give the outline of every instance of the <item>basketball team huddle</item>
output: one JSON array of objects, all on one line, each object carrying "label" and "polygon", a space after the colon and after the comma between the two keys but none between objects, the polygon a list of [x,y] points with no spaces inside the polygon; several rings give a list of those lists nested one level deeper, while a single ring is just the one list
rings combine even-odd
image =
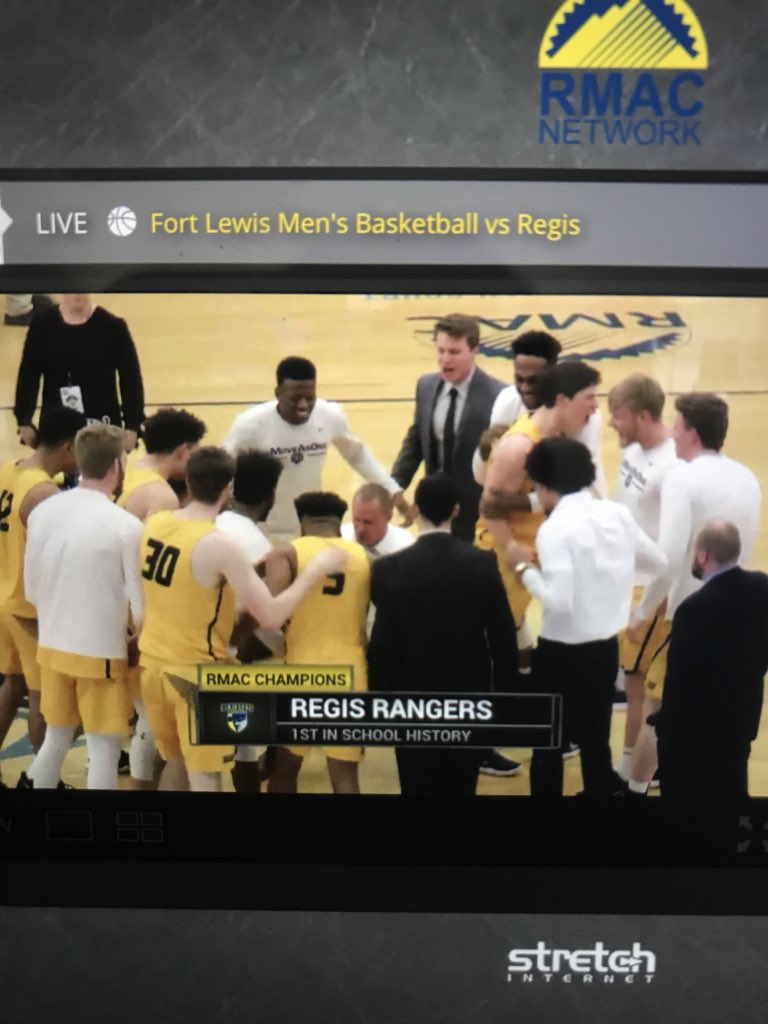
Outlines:
[{"label": "basketball team huddle", "polygon": [[[277,366],[275,397],[238,415],[220,446],[205,444],[206,424],[186,410],[163,408],[143,422],[144,451],[126,461],[124,431],[62,406],[42,416],[31,453],[0,468],[0,743],[25,699],[34,757],[18,788],[56,788],[71,745],[82,731],[88,747],[88,788],[116,790],[122,749],[127,745],[133,788],[220,792],[228,772],[237,791],[297,792],[306,747],[210,746],[198,743],[192,709],[200,664],[267,659],[297,665],[352,665],[356,688],[402,689],[397,666],[411,638],[389,605],[406,607],[413,594],[429,606],[429,571],[407,561],[438,534],[460,548],[439,555],[481,586],[489,620],[471,619],[487,640],[463,662],[464,689],[558,693],[563,705],[561,747],[532,752],[531,795],[562,795],[563,757],[578,749],[586,796],[643,795],[658,771],[657,738],[671,779],[682,779],[680,750],[695,748],[696,728],[681,731],[665,705],[665,679],[681,675],[668,662],[678,609],[714,578],[748,563],[759,529],[761,490],[752,470],[723,454],[729,407],[719,396],[698,391],[676,397],[674,426],[663,424],[664,391],[653,377],[633,372],[608,392],[609,419],[623,453],[618,481],[605,481],[601,460],[603,426],[596,400],[600,374],[584,361],[559,361],[560,344],[546,332],[526,332],[511,342],[516,384],[507,386],[478,367],[479,327],[475,319],[457,314],[438,320],[433,333],[439,370],[418,379],[414,419],[390,473],[351,429],[341,405],[317,397],[317,368],[305,357],[287,357]],[[464,751],[460,766],[450,752],[427,751],[397,762],[402,792],[474,792],[478,773],[517,774],[522,768],[496,751]],[[729,779],[743,777],[760,715],[762,688],[721,745]],[[359,794],[364,748],[343,746],[322,748],[334,793]],[[349,501],[322,488],[323,465],[331,443],[364,481]],[[626,695],[624,753],[614,766],[609,733],[618,678]],[[435,573],[435,609],[447,597],[460,610],[466,584]],[[437,656],[415,677],[427,691],[453,690]],[[463,632],[453,630],[440,642],[462,664]],[[457,780],[420,789],[409,781],[421,773]],[[423,466],[424,477],[410,501],[405,494]],[[54,480],[63,473],[78,481],[65,490]]]}]

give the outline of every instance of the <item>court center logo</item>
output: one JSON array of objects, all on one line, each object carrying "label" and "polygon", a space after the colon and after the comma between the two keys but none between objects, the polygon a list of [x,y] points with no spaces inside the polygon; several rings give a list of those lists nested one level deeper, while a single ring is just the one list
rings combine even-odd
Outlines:
[{"label": "court center logo", "polygon": [[540,939],[535,947],[510,949],[507,959],[507,981],[529,984],[538,982],[572,984],[651,984],[655,977],[657,964],[656,955],[635,940],[630,949],[611,950],[603,941],[596,941],[594,946],[578,949],[557,948]]},{"label": "court center logo", "polygon": [[238,734],[243,732],[247,728],[250,719],[250,715],[254,710],[254,705],[251,703],[221,703],[221,712],[225,713],[228,728],[234,733]]},{"label": "court center logo", "polygon": [[[567,313],[546,311],[546,306],[541,312],[494,316],[472,312],[480,327],[480,353],[487,358],[511,360],[515,357],[510,344],[521,334],[532,330],[549,332],[561,345],[561,361],[600,361],[633,358],[660,353],[691,340],[691,330],[680,313],[674,310],[664,310],[645,312],[640,309],[620,309],[597,312],[579,311],[577,306]],[[434,328],[440,316],[417,316],[408,318],[414,324],[417,341],[432,345]]]},{"label": "court center logo", "polygon": [[676,145],[701,145],[704,75],[709,63],[707,40],[694,9],[684,0],[565,0],[551,19],[543,36],[539,52],[540,82],[540,116],[538,137],[540,144]]}]

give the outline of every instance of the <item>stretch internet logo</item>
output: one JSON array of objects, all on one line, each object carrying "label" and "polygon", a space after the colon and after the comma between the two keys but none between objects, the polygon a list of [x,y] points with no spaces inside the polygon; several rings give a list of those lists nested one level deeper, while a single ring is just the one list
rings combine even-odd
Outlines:
[{"label": "stretch internet logo", "polygon": [[585,984],[613,984],[617,982],[627,984],[649,984],[654,980],[656,969],[656,957],[653,952],[643,949],[639,942],[633,942],[631,949],[610,949],[600,940],[593,947],[573,950],[553,947],[541,939],[534,948],[513,948],[508,953],[507,974],[508,983],[519,979],[524,983],[542,981],[546,983]]}]

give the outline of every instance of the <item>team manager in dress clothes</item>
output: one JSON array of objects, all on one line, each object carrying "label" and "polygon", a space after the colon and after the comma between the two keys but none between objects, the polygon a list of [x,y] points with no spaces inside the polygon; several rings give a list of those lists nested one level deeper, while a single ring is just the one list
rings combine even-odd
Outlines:
[{"label": "team manager in dress clothes", "polygon": [[662,796],[688,800],[737,799],[748,795],[748,763],[752,741],[757,737],[763,701],[764,677],[768,669],[768,575],[744,570],[737,564],[741,548],[739,532],[733,523],[714,519],[701,530],[694,545],[693,573],[706,584],[680,604],[673,619],[661,710],[648,719],[657,729]]},{"label": "team manager in dress clothes", "polygon": [[[457,488],[447,475],[440,473],[422,480],[416,490],[415,500],[420,534],[414,545],[378,560],[372,566],[371,600],[377,610],[369,648],[369,689],[385,691],[464,692],[510,691],[518,688],[517,642],[514,623],[494,555],[478,549],[451,535],[451,524],[458,512]],[[446,748],[396,749],[401,792],[410,795],[473,795],[480,763],[487,751]]]},{"label": "team manager in dress clothes", "polygon": [[479,346],[479,324],[474,318],[455,314],[439,320],[433,330],[440,371],[421,376],[417,384],[415,418],[402,444],[392,470],[392,476],[404,489],[408,487],[420,465],[424,461],[426,476],[442,470],[452,478],[458,489],[460,510],[452,525],[454,535],[472,541],[482,487],[475,481],[472,469],[473,455],[488,424],[495,398],[506,385],[475,366]]}]

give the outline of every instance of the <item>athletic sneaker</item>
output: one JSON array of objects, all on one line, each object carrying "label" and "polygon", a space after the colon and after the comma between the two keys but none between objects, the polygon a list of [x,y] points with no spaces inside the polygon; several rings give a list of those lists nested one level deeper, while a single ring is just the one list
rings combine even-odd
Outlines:
[{"label": "athletic sneaker", "polygon": [[[23,790],[31,790],[35,789],[33,780],[29,779],[26,772],[22,772],[16,784],[16,789]],[[74,790],[75,787],[67,784],[61,779],[56,787],[57,791],[70,790]]]},{"label": "athletic sneaker", "polygon": [[503,777],[511,777],[517,775],[522,771],[522,766],[519,762],[506,758],[497,751],[493,749],[488,755],[481,764],[479,770],[481,774]]},{"label": "athletic sneaker", "polygon": [[649,789],[656,789],[660,788],[659,774],[658,767],[649,784]]},{"label": "athletic sneaker", "polygon": [[627,703],[626,692],[617,689],[614,691],[613,704],[613,710],[627,710]]},{"label": "athletic sneaker", "polygon": [[566,760],[578,755],[580,752],[580,748],[577,744],[570,742],[567,748],[562,755],[562,759]]}]

